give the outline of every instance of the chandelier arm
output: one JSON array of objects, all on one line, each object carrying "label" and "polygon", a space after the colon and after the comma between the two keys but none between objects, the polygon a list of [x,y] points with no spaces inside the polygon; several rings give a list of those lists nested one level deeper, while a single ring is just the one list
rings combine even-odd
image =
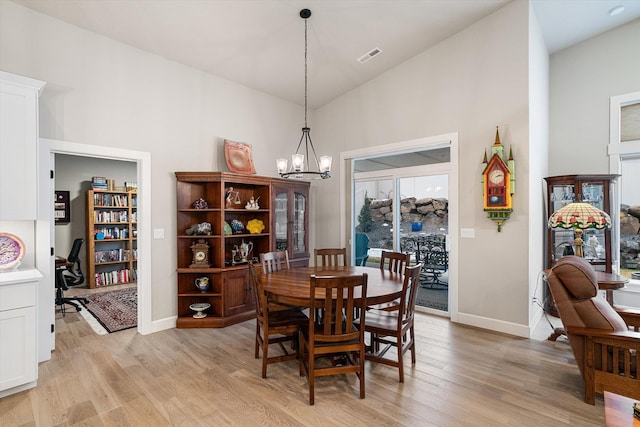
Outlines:
[{"label": "chandelier arm", "polygon": [[[309,130],[308,132],[307,130],[306,136],[308,140],[308,145],[310,145],[313,155],[315,162],[318,167],[318,171],[320,168],[320,163],[316,153],[315,148],[311,139]],[[308,153],[308,146],[307,149],[307,155],[309,158]]]}]

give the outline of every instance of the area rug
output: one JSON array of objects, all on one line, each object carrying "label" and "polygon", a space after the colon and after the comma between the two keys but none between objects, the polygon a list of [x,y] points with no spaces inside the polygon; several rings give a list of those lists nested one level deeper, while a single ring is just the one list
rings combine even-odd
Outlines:
[{"label": "area rug", "polygon": [[96,333],[102,335],[136,327],[137,325],[137,291],[136,287],[117,290],[101,292],[84,296],[88,300],[88,304],[82,304],[84,309],[80,312],[82,315],[92,327]]}]

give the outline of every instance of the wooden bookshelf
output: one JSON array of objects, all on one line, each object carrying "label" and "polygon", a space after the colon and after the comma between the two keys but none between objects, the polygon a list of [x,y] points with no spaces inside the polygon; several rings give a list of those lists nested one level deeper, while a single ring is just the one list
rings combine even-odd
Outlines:
[{"label": "wooden bookshelf", "polygon": [[87,281],[89,288],[93,288],[128,283],[136,283],[137,271],[137,193],[133,191],[124,192],[112,191],[99,191],[89,190],[87,194],[87,232],[86,243]]}]

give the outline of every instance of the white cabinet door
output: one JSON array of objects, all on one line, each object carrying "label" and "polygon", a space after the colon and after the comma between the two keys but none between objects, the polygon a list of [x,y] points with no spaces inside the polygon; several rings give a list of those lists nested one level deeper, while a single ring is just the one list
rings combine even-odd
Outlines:
[{"label": "white cabinet door", "polygon": [[0,72],[0,191],[2,198],[0,205],[0,220],[35,220],[37,203],[37,156],[38,126],[38,102],[39,90],[44,86],[43,82],[3,72]]},{"label": "white cabinet door", "polygon": [[0,347],[0,391],[29,383],[36,380],[37,374],[35,327],[36,323],[35,319],[36,311],[35,306],[16,309],[0,312],[0,335],[2,343]]}]

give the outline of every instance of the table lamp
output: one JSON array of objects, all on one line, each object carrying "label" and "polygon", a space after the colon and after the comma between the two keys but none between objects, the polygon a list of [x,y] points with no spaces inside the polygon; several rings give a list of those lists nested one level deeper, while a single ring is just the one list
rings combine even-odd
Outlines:
[{"label": "table lamp", "polygon": [[611,227],[611,218],[607,213],[588,203],[580,202],[573,202],[563,207],[551,215],[548,222],[548,227],[551,228],[575,229],[575,255],[582,257],[583,255],[582,247],[583,243],[582,235],[584,229],[603,229]]}]

